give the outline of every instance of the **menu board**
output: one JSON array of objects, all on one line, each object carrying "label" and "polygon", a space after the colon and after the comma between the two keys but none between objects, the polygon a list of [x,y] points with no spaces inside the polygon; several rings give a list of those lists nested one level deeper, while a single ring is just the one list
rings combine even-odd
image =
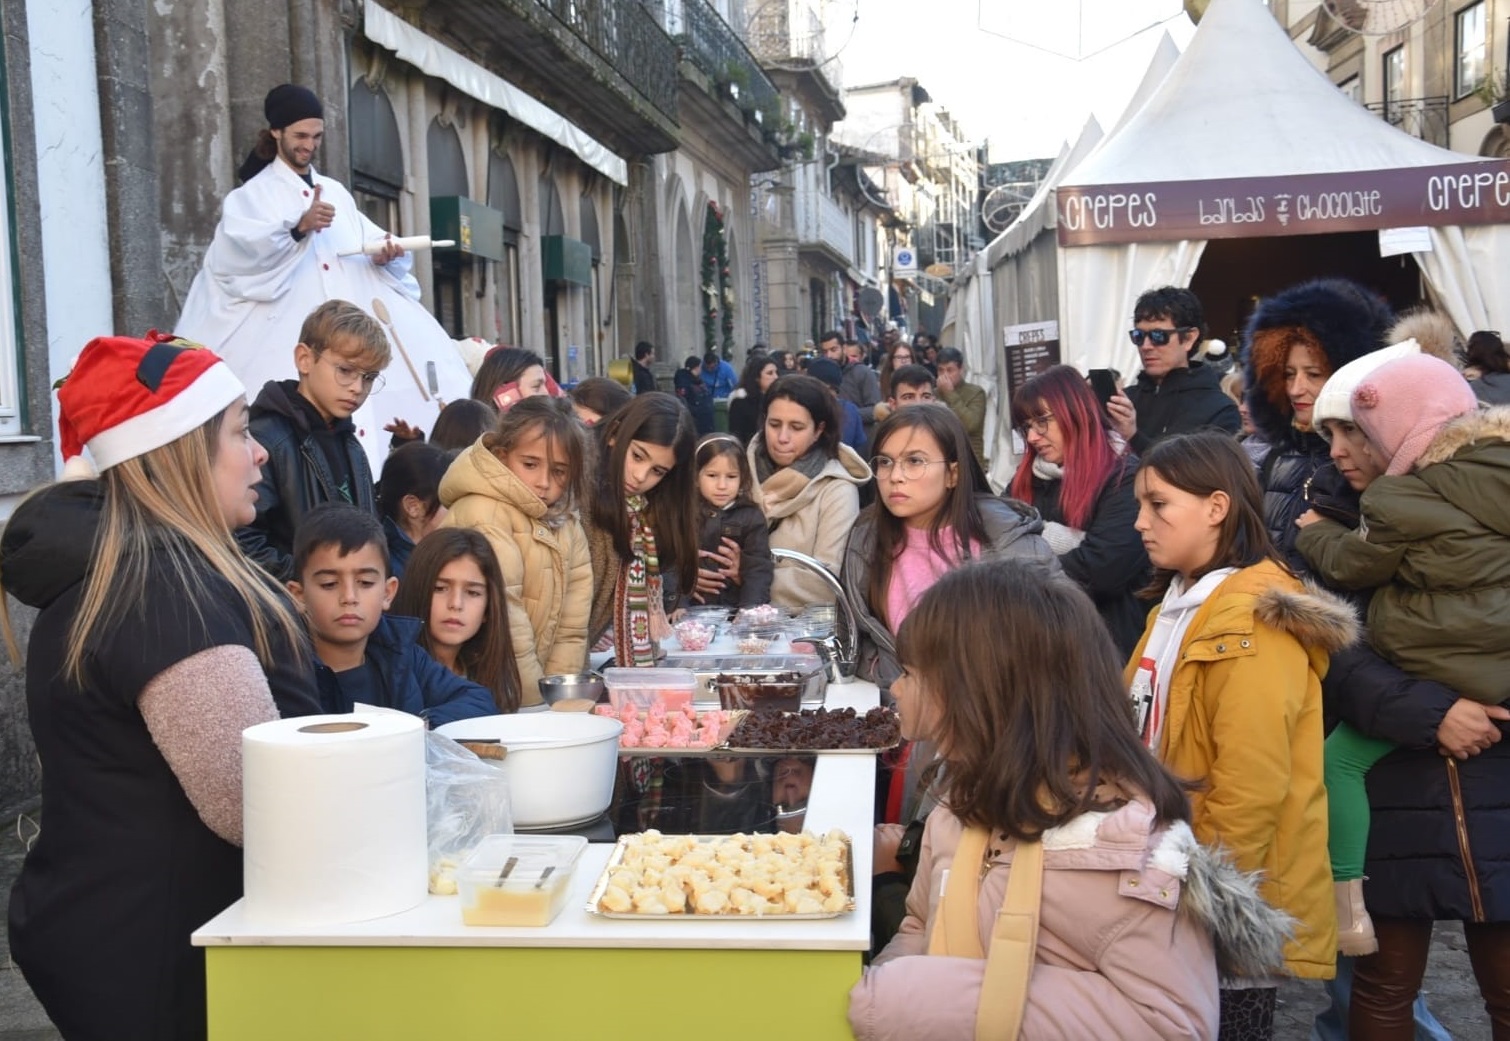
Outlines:
[{"label": "menu board", "polygon": [[1004,327],[1004,343],[1009,399],[1026,381],[1060,363],[1059,329],[1057,319],[1043,322],[1008,326]]}]

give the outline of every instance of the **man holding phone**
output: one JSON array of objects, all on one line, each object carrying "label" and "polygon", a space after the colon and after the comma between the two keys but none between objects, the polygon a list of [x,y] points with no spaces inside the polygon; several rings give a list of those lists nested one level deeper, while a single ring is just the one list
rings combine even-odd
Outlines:
[{"label": "man holding phone", "polygon": [[1139,455],[1165,436],[1211,428],[1223,429],[1235,435],[1242,429],[1238,407],[1221,391],[1218,374],[1206,365],[1190,360],[1206,333],[1202,305],[1189,289],[1167,286],[1145,292],[1134,306],[1134,326],[1128,334],[1139,352],[1142,368],[1132,387],[1111,397],[1105,406],[1113,427]]}]

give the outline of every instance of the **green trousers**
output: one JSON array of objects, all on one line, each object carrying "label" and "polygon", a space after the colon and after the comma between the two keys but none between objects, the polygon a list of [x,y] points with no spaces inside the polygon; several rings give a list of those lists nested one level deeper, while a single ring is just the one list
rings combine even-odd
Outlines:
[{"label": "green trousers", "polygon": [[1324,776],[1328,799],[1329,829],[1329,852],[1334,881],[1362,879],[1370,824],[1370,812],[1365,781],[1368,770],[1395,747],[1392,743],[1365,736],[1347,724],[1341,722],[1325,740]]}]

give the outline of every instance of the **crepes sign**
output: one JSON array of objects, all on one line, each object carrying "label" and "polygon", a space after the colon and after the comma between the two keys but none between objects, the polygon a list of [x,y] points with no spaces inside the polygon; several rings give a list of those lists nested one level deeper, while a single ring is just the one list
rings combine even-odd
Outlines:
[{"label": "crepes sign", "polygon": [[1068,187],[1056,188],[1059,244],[1066,246],[1114,243],[1300,235],[1373,230],[1398,227],[1475,225],[1510,222],[1510,160],[1487,160],[1449,165],[1328,174]]}]

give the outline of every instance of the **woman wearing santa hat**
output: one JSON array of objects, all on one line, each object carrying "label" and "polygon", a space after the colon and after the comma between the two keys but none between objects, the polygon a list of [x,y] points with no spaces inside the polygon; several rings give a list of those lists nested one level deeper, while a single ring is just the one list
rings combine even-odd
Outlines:
[{"label": "woman wearing santa hat", "polygon": [[249,435],[245,389],[215,354],[187,341],[150,333],[148,338],[101,337],[87,345],[59,393],[60,443],[72,471],[87,447],[101,476],[50,486],[20,505],[0,540],[0,569],[8,592],[39,611],[29,639],[26,675],[28,713],[42,768],[43,830],[27,856],[8,907],[11,954],[58,1029],[69,1039],[199,1039],[206,1035],[204,958],[190,943],[190,932],[242,894],[240,731],[255,723],[318,711],[306,637],[284,594],[239,552],[231,532],[252,520],[263,450]]}]

